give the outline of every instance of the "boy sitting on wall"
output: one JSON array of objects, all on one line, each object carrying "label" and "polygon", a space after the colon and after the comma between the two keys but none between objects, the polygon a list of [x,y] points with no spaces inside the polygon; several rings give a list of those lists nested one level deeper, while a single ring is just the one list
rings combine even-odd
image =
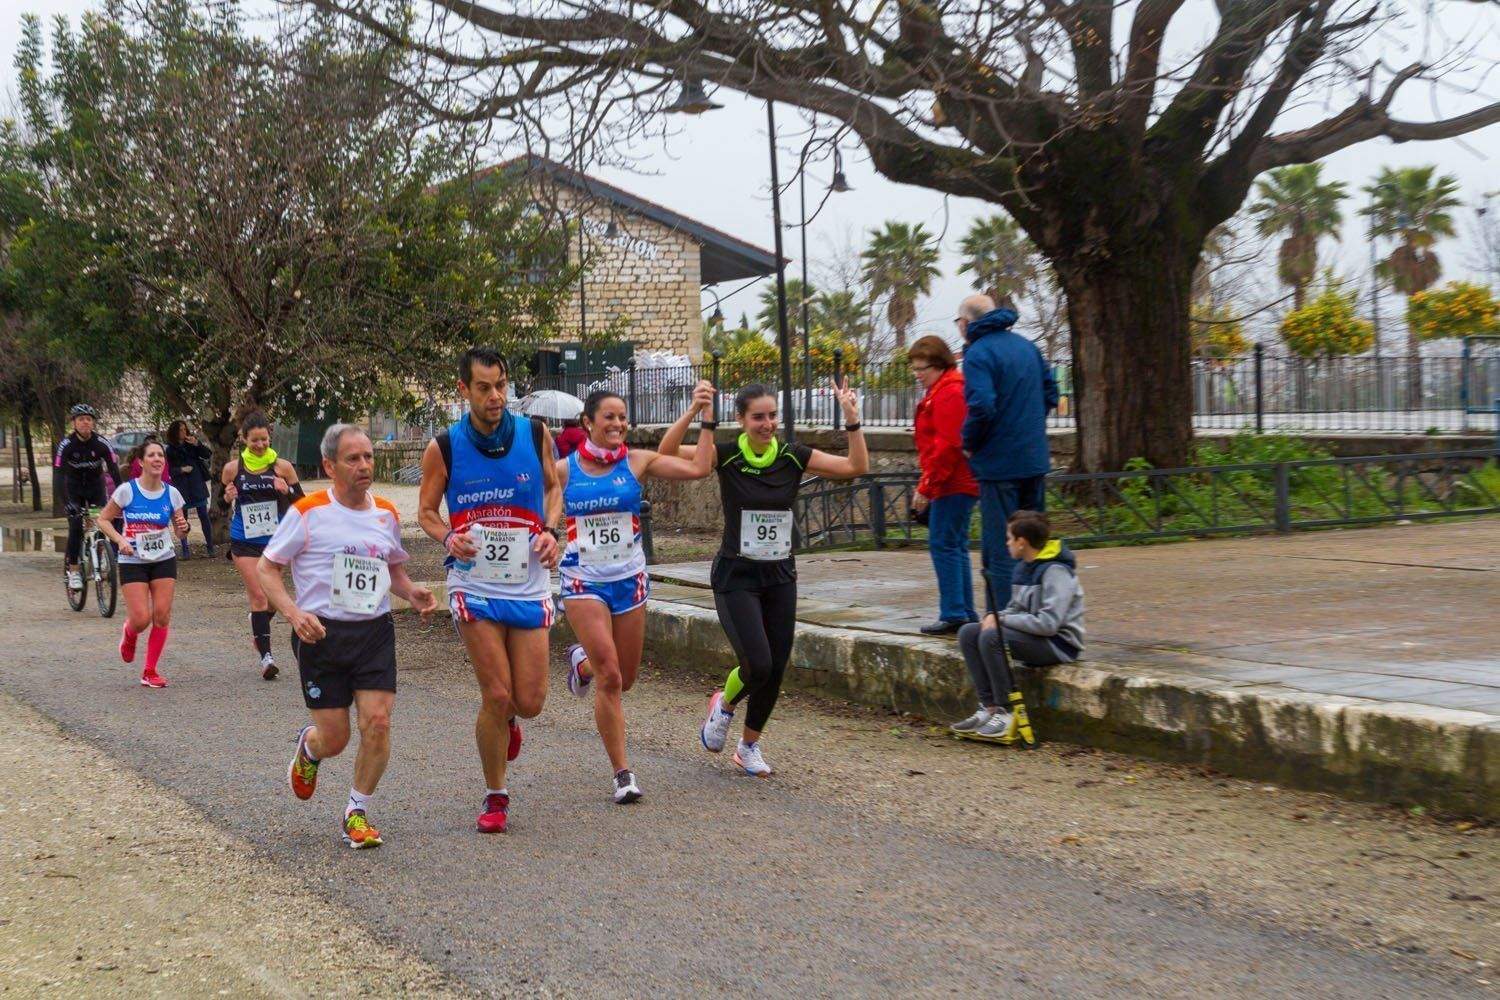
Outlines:
[{"label": "boy sitting on wall", "polygon": [[1009,601],[997,614],[993,594],[989,595],[990,611],[981,622],[965,625],[958,633],[959,644],[979,697],[979,708],[973,715],[949,727],[957,734],[1031,746],[1035,744],[1023,702],[1010,669],[1010,657],[1027,666],[1040,667],[1073,662],[1081,656],[1084,636],[1084,593],[1076,574],[1076,561],[1072,552],[1059,540],[1052,539],[1046,514],[1020,509],[1007,522],[1006,546],[1016,562]]}]

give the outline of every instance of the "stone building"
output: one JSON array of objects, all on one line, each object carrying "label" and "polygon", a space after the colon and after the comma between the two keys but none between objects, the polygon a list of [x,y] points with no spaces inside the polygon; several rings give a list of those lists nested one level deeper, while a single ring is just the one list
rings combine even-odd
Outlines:
[{"label": "stone building", "polygon": [[576,229],[568,253],[571,264],[583,258],[588,268],[561,314],[562,343],[588,343],[613,327],[619,329],[620,341],[639,350],[665,350],[700,360],[703,355],[701,289],[723,282],[742,281],[775,273],[775,256],[770,252],[608,183],[540,157],[534,156],[502,163],[498,169],[523,171],[529,180],[541,210],[555,213]]}]

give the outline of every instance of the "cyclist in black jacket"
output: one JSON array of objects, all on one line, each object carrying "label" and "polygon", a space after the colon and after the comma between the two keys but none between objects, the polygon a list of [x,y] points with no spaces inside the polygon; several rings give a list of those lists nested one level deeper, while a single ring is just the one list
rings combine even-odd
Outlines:
[{"label": "cyclist in black jacket", "polygon": [[123,481],[112,450],[94,431],[97,412],[88,404],[80,403],[71,408],[70,413],[74,429],[65,439],[56,461],[57,472],[62,476],[63,497],[68,524],[66,555],[69,589],[82,590],[83,583],[78,569],[84,528],[84,514],[89,505],[103,508],[106,498],[104,475],[106,470],[114,483],[119,485]]}]

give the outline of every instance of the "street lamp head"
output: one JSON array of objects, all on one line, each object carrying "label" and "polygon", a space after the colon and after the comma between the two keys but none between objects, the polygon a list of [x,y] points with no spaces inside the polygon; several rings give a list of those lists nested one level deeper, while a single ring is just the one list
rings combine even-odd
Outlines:
[{"label": "street lamp head", "polygon": [[720,307],[716,304],[715,310],[710,317],[710,323],[717,328],[723,325],[725,318]]},{"label": "street lamp head", "polygon": [[843,170],[835,170],[829,190],[835,193],[844,193],[854,190],[848,183]]},{"label": "street lamp head", "polygon": [[604,238],[609,239],[616,239],[619,235],[619,228],[613,214],[611,216],[603,234]]},{"label": "street lamp head", "polygon": [[724,106],[711,100],[704,90],[701,80],[693,77],[687,77],[683,81],[679,94],[664,110],[670,113],[678,113],[698,115]]}]

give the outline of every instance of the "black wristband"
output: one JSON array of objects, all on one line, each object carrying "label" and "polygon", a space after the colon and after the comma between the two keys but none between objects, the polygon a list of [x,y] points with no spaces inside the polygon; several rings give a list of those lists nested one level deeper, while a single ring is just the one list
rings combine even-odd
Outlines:
[{"label": "black wristband", "polygon": [[699,425],[701,430],[716,431],[719,425],[717,420],[702,420]]},{"label": "black wristband", "polygon": [[298,482],[289,484],[289,494],[293,500],[298,500],[305,497],[305,492],[300,481]]},{"label": "black wristband", "polygon": [[862,423],[857,422],[855,423],[846,425],[845,430],[848,433],[853,433],[862,429]]}]

